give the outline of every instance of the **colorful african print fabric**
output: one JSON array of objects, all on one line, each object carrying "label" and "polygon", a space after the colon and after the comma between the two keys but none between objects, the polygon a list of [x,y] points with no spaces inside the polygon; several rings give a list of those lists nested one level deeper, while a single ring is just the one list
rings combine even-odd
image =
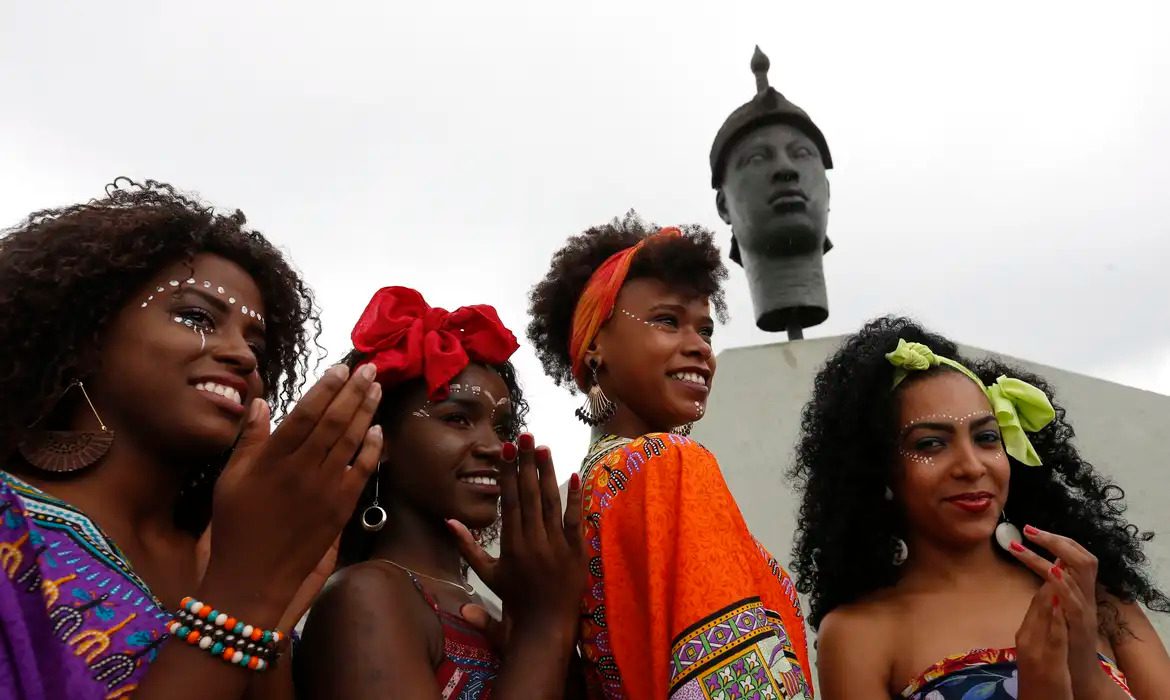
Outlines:
[{"label": "colorful african print fabric", "polygon": [[[1001,649],[980,649],[947,658],[935,664],[908,685],[902,692],[901,696],[910,700],[965,700],[972,697],[981,700],[1016,700],[1018,689],[1017,656],[1015,648]],[[1104,656],[1099,656],[1101,668],[1132,698],[1124,676],[1112,661]]]},{"label": "colorful african print fabric", "polygon": [[171,616],[136,575],[112,541],[83,513],[12,476],[0,471],[0,695],[7,700],[109,700],[129,697],[167,636],[164,628]]},{"label": "colorful african print fabric", "polygon": [[586,537],[590,550],[589,587],[582,605],[581,640],[590,698],[639,700],[720,700],[743,699],[804,700],[812,697],[804,623],[794,585],[775,559],[752,537],[711,453],[690,439],[670,434],[652,434],[633,440],[605,436],[593,446],[582,467]]},{"label": "colorful african print fabric", "polygon": [[438,616],[444,635],[444,657],[435,671],[436,679],[443,700],[490,700],[491,688],[498,671],[499,663],[485,636],[477,629],[468,624],[461,616],[442,610],[434,599],[426,592],[417,578],[408,571],[408,575],[427,603]]}]

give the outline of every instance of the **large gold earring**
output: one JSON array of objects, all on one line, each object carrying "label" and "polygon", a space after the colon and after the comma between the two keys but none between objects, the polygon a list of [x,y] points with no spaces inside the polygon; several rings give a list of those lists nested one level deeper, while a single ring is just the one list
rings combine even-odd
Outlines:
[{"label": "large gold earring", "polygon": [[599,383],[597,372],[598,365],[596,361],[591,361],[589,365],[592,375],[592,384],[588,390],[585,403],[575,411],[575,415],[583,422],[592,427],[600,425],[611,419],[616,411],[616,404],[606,396]]},{"label": "large gold earring", "polygon": [[115,433],[105,425],[85,389],[83,382],[78,381],[69,385],[58,401],[74,387],[78,387],[99,424],[100,431],[57,431],[43,430],[30,432],[17,446],[18,452],[32,466],[43,471],[58,473],[70,473],[89,467],[101,459],[111,448]]}]

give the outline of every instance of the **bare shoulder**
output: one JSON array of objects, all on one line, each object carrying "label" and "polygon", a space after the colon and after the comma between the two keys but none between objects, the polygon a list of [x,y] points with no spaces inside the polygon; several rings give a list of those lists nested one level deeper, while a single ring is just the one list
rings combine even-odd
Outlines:
[{"label": "bare shoulder", "polygon": [[885,647],[890,635],[891,626],[897,621],[896,602],[889,597],[880,595],[867,597],[853,603],[837,607],[822,620],[818,634],[819,646],[825,644],[827,640],[834,644],[839,644],[849,649],[866,650],[867,655],[873,655],[874,651]]},{"label": "bare shoulder", "polygon": [[835,608],[822,620],[817,633],[818,671],[823,697],[829,700],[840,698],[862,699],[887,697],[892,656],[892,630],[896,624],[895,606],[882,595]]},{"label": "bare shoulder", "polygon": [[333,693],[345,690],[344,697],[372,697],[401,683],[432,682],[435,651],[441,643],[441,628],[435,616],[406,575],[372,563],[363,563],[348,567],[336,573],[325,586],[310,611],[296,656],[298,688],[302,696],[308,698],[336,697]]},{"label": "bare shoulder", "polygon": [[1106,600],[1117,612],[1118,631],[1110,641],[1116,664],[1126,677],[1134,697],[1161,697],[1161,693],[1170,686],[1170,655],[1145,611],[1139,603],[1122,601],[1110,595],[1106,595]]}]

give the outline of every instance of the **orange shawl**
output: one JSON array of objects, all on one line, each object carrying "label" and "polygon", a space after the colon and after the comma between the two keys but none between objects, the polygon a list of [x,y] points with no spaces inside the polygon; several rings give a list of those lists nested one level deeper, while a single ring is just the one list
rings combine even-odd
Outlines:
[{"label": "orange shawl", "polygon": [[583,467],[584,517],[591,552],[589,589],[582,607],[581,641],[591,698],[650,700],[717,697],[734,684],[740,693],[729,697],[752,697],[748,689],[782,700],[812,698],[804,623],[795,589],[786,573],[751,535],[711,453],[693,441],[677,435],[655,434],[632,440],[610,437],[598,441]]}]

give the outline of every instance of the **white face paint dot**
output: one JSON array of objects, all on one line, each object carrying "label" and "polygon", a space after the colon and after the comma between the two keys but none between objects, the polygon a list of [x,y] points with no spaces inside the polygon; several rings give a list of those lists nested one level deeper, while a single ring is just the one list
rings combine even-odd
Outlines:
[{"label": "white face paint dot", "polygon": [[248,309],[246,306],[242,306],[241,309],[241,310],[243,314],[247,314],[248,313]]},{"label": "white face paint dot", "polygon": [[148,306],[147,302],[143,302],[141,305],[141,308],[144,308]]},{"label": "white face paint dot", "polygon": [[226,290],[222,287],[218,287],[217,290],[217,291],[219,294],[223,294],[225,291]]},{"label": "white face paint dot", "polygon": [[255,318],[257,317],[254,311],[249,311],[249,316],[253,317],[251,318]]},{"label": "white face paint dot", "polygon": [[229,297],[228,301],[230,302],[228,303],[234,304],[236,303],[236,299],[233,297]]},{"label": "white face paint dot", "polygon": [[156,292],[160,292],[160,293],[164,291],[164,288],[160,286],[156,290]]},{"label": "white face paint dot", "polygon": [[177,287],[180,283],[176,280],[172,280],[168,282],[171,287]]},{"label": "white face paint dot", "polygon": [[193,278],[189,278],[186,282],[188,284],[195,284],[196,282],[197,281]]},{"label": "white face paint dot", "polygon": [[203,283],[203,287],[205,288],[209,288],[211,287],[211,283],[208,281],[204,281]]}]

